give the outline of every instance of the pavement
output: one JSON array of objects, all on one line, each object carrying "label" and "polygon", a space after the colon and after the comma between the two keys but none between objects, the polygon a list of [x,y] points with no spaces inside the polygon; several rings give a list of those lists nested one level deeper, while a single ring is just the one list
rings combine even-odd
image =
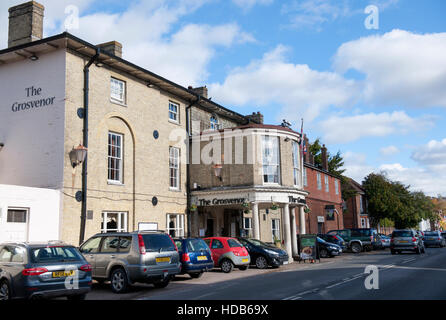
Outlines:
[{"label": "pavement", "polygon": [[[87,296],[87,300],[308,300],[347,300],[414,299],[418,300],[427,299],[446,299],[446,248],[428,248],[425,254],[419,255],[407,253],[392,256],[388,250],[367,252],[358,254],[345,253],[336,258],[322,259],[320,263],[300,263],[296,262],[274,269],[257,270],[254,266],[245,271],[241,271],[237,269],[230,273],[226,274],[217,269],[207,272],[199,279],[191,279],[188,275],[178,276],[165,289],[157,289],[148,284],[138,284],[131,287],[130,291],[124,294],[114,294],[107,283],[100,285],[94,282],[92,292]],[[369,274],[364,273],[366,266],[376,266],[378,277],[374,283],[380,288],[367,290],[364,283],[370,282],[367,278]]]}]

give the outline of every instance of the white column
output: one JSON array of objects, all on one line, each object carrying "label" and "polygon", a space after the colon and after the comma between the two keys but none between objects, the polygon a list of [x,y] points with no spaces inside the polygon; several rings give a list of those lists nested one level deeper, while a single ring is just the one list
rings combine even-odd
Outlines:
[{"label": "white column", "polygon": [[300,206],[299,209],[299,219],[300,233],[301,235],[306,234],[306,224],[305,215],[304,206]]},{"label": "white column", "polygon": [[254,202],[253,204],[252,202],[252,225],[253,235],[254,239],[260,240],[260,233],[259,216],[258,203]]},{"label": "white column", "polygon": [[291,234],[290,225],[290,215],[289,204],[285,204],[284,208],[283,209],[283,213],[282,217],[284,230],[284,241],[286,252],[287,252],[289,257],[289,261],[293,261],[292,256]]},{"label": "white column", "polygon": [[291,214],[290,218],[291,228],[291,238],[292,250],[293,256],[297,256],[298,254],[297,236],[296,216],[296,207],[292,207],[294,208],[291,208]]}]

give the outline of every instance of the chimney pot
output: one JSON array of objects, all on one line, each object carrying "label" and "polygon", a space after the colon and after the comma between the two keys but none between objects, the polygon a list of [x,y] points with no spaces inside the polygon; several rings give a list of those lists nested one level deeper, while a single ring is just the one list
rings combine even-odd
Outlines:
[{"label": "chimney pot", "polygon": [[43,38],[43,29],[44,7],[43,5],[34,1],[25,3],[9,8],[9,20],[8,43],[8,48],[39,40]]}]

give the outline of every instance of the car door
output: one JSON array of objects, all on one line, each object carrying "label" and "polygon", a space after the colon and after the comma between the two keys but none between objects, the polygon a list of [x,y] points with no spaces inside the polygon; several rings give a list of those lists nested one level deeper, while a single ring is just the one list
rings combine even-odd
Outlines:
[{"label": "car door", "polygon": [[212,239],[211,245],[212,257],[214,261],[215,265],[217,265],[219,264],[219,260],[220,258],[225,252],[224,246],[221,240],[217,239]]},{"label": "car door", "polygon": [[118,250],[120,242],[119,236],[105,236],[102,241],[99,252],[96,255],[96,276],[102,278],[107,278],[107,271],[110,264],[114,264],[117,260],[118,254]]},{"label": "car door", "polygon": [[96,277],[97,276],[96,267],[96,255],[98,254],[100,247],[101,241],[103,237],[93,237],[85,242],[80,248],[79,250],[82,254],[88,263],[91,265],[92,269],[92,277]]}]

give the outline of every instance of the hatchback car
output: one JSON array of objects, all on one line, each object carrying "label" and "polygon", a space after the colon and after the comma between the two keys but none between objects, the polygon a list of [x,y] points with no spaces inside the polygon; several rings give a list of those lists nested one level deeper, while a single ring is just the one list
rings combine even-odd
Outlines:
[{"label": "hatchback car", "polygon": [[91,267],[75,247],[59,242],[50,242],[48,243],[12,243],[0,244],[0,300],[6,300],[18,298],[26,299],[63,297],[64,296],[71,300],[83,300],[91,289],[92,280],[91,275]]},{"label": "hatchback car", "polygon": [[418,254],[426,252],[425,251],[423,240],[417,233],[416,231],[407,229],[409,230],[397,230],[393,231],[390,243],[391,254],[400,253],[403,251],[412,251]]},{"label": "hatchback car", "polygon": [[251,264],[255,264],[258,269],[264,269],[271,266],[276,268],[289,262],[289,257],[287,253],[283,250],[273,245],[268,244],[258,240],[254,239],[243,238],[239,237],[238,240],[244,245],[248,252],[251,260]]},{"label": "hatchback car", "polygon": [[235,266],[241,270],[245,270],[249,267],[250,261],[250,256],[247,250],[237,239],[228,237],[211,237],[204,239],[210,248],[212,253],[212,257],[214,262],[214,267],[220,267],[224,273],[228,273],[232,271]]},{"label": "hatchback car", "polygon": [[210,249],[204,240],[199,238],[181,238],[179,239],[174,239],[176,245],[178,249],[179,254],[182,265],[181,274],[189,274],[193,278],[197,278],[201,277],[204,272],[214,267],[214,263],[212,259],[212,254]]},{"label": "hatchback car", "polygon": [[343,252],[342,251],[341,247],[333,243],[331,243],[327,242],[319,237],[317,237],[317,243],[319,255],[322,258],[334,257],[339,255]]},{"label": "hatchback car", "polygon": [[390,242],[391,238],[383,234],[381,234],[379,235],[381,239],[382,247],[381,247],[383,250],[389,248],[390,246]]},{"label": "hatchback car", "polygon": [[440,231],[426,231],[424,237],[424,244],[426,248],[428,247],[432,247],[437,246],[441,248],[446,246],[446,242],[445,238],[443,238]]},{"label": "hatchback car", "polygon": [[318,234],[318,238],[319,237],[327,242],[336,244],[337,245],[341,247],[343,251],[346,251],[347,249],[347,245],[345,241],[340,235],[336,234]]},{"label": "hatchback car", "polygon": [[99,282],[104,282],[110,279],[112,292],[121,293],[127,291],[128,287],[136,282],[149,283],[153,283],[156,288],[163,288],[167,286],[173,276],[180,273],[181,265],[178,252],[174,242],[169,235],[161,231],[135,231],[137,232],[113,233],[108,233],[98,234],[89,239],[80,247],[80,251],[92,267],[92,277]]}]

